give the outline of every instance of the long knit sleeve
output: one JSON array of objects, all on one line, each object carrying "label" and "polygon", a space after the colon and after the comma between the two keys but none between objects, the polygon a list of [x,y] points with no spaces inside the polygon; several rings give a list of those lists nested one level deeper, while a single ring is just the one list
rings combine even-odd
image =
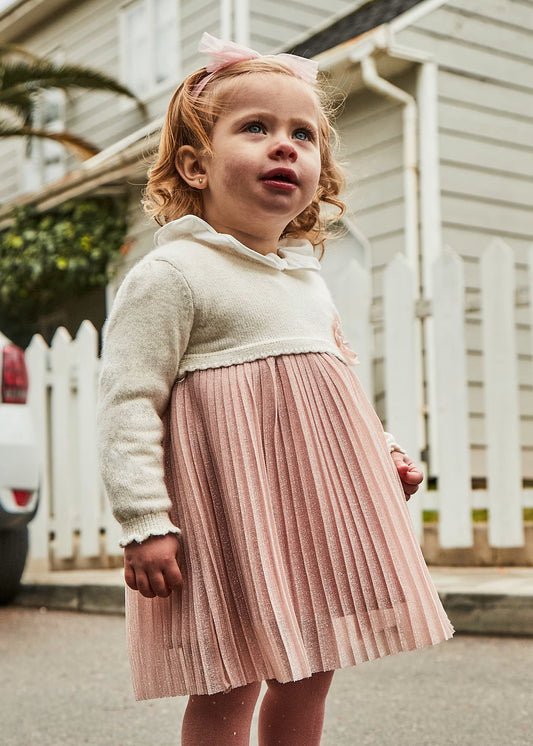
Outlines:
[{"label": "long knit sleeve", "polygon": [[194,312],[192,293],[182,273],[165,260],[154,259],[140,262],[129,272],[119,290],[105,328],[97,416],[99,453],[102,477],[114,515],[122,527],[121,545],[180,530],[171,523],[168,513],[171,503],[165,486],[163,452],[164,425],[162,418],[168,405],[171,391],[178,372],[179,363],[188,343]]}]

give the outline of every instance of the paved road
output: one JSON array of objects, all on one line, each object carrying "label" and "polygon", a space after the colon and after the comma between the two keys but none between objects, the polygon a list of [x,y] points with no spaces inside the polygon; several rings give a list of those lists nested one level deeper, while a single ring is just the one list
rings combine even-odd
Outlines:
[{"label": "paved road", "polygon": [[[456,636],[453,640],[425,650],[401,654],[336,673],[329,700],[322,746],[532,746],[533,639]],[[177,698],[135,703],[131,693],[124,638],[124,618],[118,617],[12,608],[0,608],[0,742],[5,746],[174,746],[179,744],[180,719],[186,698]]]}]

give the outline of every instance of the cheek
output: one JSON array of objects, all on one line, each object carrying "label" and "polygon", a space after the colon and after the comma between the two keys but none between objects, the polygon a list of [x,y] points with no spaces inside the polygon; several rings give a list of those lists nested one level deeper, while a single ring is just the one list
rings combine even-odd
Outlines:
[{"label": "cheek", "polygon": [[222,171],[222,183],[224,187],[228,188],[230,187],[234,189],[240,185],[242,185],[246,176],[249,175],[250,169],[250,165],[247,159],[237,156],[228,158]]},{"label": "cheek", "polygon": [[320,155],[315,158],[311,159],[308,165],[308,178],[309,188],[308,190],[310,195],[309,198],[310,203],[317,189],[321,173],[321,164]]}]

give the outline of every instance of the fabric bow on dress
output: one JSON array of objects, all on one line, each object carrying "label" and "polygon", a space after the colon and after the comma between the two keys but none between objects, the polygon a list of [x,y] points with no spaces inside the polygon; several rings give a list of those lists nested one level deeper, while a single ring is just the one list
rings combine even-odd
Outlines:
[{"label": "fabric bow on dress", "polygon": [[335,315],[332,327],[333,335],[336,343],[349,365],[358,365],[359,363],[357,354],[351,347],[348,341],[344,336],[339,316]]}]

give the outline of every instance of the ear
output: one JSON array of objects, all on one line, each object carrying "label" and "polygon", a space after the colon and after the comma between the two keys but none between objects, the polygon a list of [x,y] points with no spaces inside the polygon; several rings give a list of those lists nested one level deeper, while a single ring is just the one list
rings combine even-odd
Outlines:
[{"label": "ear", "polygon": [[196,149],[188,145],[184,145],[179,148],[175,156],[175,163],[176,169],[180,175],[189,186],[196,189],[204,189],[207,185],[206,173],[199,155]]}]

